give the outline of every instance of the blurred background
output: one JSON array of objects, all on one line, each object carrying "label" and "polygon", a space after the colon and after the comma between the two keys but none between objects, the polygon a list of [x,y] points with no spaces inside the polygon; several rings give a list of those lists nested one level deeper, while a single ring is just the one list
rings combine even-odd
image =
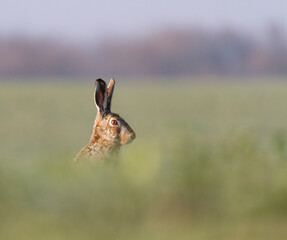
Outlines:
[{"label": "blurred background", "polygon": [[285,75],[287,70],[286,33],[287,18],[285,12],[287,3],[281,0],[271,1],[267,0],[263,1],[256,0],[246,1],[233,0],[229,1],[222,0],[215,2],[210,0],[198,1],[139,1],[135,2],[127,0],[119,2],[115,1],[100,2],[96,1],[71,1],[65,0],[40,3],[35,0],[22,1],[4,1],[0,22],[0,77],[34,77],[40,79],[46,77],[77,77],[113,76],[120,77],[158,76],[227,75],[247,76],[254,75]]},{"label": "blurred background", "polygon": [[[191,239],[282,240],[287,238],[287,81],[287,29],[286,0],[225,0],[131,1],[51,0],[47,2],[10,0],[1,3],[0,31],[0,239],[41,239],[45,240],[82,239],[156,239]],[[116,79],[112,110],[123,116],[137,134],[136,141],[122,149],[119,161],[100,168],[88,164],[72,165],[72,158],[89,140],[96,112],[93,100],[94,81],[98,78],[108,80],[112,77]]]}]

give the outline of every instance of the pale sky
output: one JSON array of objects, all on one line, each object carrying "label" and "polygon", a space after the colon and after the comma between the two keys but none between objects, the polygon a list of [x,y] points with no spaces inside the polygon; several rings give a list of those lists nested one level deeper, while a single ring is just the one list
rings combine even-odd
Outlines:
[{"label": "pale sky", "polygon": [[1,2],[0,21],[0,35],[20,34],[44,37],[51,36],[69,37],[75,39],[85,39],[93,37],[102,37],[107,34],[124,35],[138,35],[147,33],[161,28],[176,27],[202,26],[208,28],[220,28],[226,26],[234,26],[240,29],[253,30],[260,29],[269,22],[272,21],[282,24],[285,28],[287,25],[287,0],[163,0],[103,0],[99,1],[95,0],[51,0],[47,1],[35,0],[4,0]]}]

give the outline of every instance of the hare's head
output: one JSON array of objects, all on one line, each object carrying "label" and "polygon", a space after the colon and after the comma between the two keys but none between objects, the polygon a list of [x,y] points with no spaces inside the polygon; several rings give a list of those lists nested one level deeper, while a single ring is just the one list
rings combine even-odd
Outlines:
[{"label": "hare's head", "polygon": [[114,79],[111,79],[107,87],[106,82],[101,79],[96,80],[94,95],[95,104],[97,107],[98,111],[94,126],[94,132],[92,136],[92,141],[98,141],[99,138],[105,141],[107,141],[117,145],[121,145],[130,143],[135,139],[136,135],[135,133],[125,120],[115,113],[111,113],[111,102],[115,83]]}]

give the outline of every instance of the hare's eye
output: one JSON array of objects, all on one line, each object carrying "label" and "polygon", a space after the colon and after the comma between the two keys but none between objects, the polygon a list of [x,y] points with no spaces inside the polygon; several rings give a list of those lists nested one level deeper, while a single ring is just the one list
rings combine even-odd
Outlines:
[{"label": "hare's eye", "polygon": [[118,124],[117,120],[111,120],[111,125],[115,125],[114,126]]}]

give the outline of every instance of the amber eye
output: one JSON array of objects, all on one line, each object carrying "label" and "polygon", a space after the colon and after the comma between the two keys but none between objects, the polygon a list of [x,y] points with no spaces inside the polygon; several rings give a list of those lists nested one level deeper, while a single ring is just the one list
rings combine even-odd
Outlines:
[{"label": "amber eye", "polygon": [[111,125],[115,125],[114,126],[118,124],[117,120],[111,120]]}]

